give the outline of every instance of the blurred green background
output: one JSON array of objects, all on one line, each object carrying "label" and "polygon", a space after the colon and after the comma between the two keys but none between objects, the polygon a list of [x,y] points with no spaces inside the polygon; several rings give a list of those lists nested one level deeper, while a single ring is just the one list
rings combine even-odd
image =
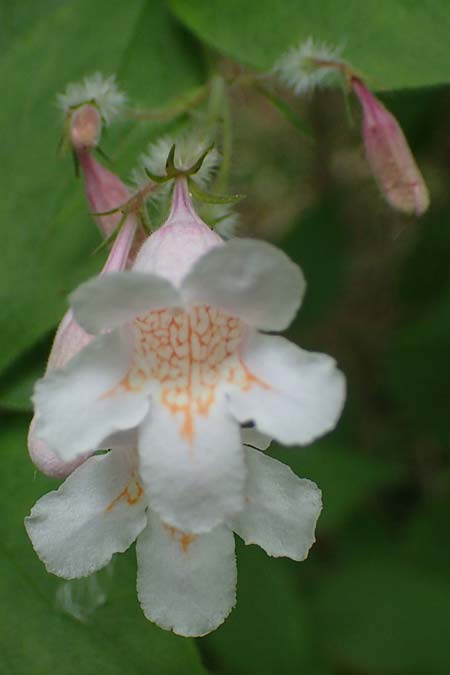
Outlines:
[{"label": "blurred green background", "polygon": [[[447,675],[450,671],[450,468],[450,273],[450,101],[449,4],[438,0],[349,3],[296,1],[142,0],[126,3],[97,0],[0,0],[0,132],[1,136],[0,395],[1,508],[0,529],[0,675],[94,674],[179,675],[214,673],[221,675]],[[134,550],[116,559],[112,577],[100,579],[107,601],[82,622],[62,612],[56,597],[62,582],[46,574],[26,536],[22,521],[37,498],[57,484],[37,473],[28,458],[26,440],[32,383],[43,371],[55,326],[64,312],[66,294],[100,267],[104,253],[92,255],[100,239],[86,211],[81,180],[75,181],[70,160],[55,154],[62,123],[54,98],[67,84],[93,72],[116,73],[135,106],[162,107],[203,83],[214,71],[235,72],[238,65],[265,70],[284,49],[309,35],[345,45],[345,54],[365,75],[403,127],[431,191],[431,208],[419,221],[393,212],[379,195],[363,155],[358,105],[351,99],[352,124],[341,92],[322,92],[301,100],[285,95],[313,135],[305,138],[262,96],[252,89],[234,88],[229,101],[233,135],[231,189],[248,196],[240,206],[240,232],[273,240],[303,267],[308,283],[307,299],[288,335],[303,347],[333,354],[348,377],[348,402],[337,430],[309,448],[269,450],[303,477],[314,479],[323,491],[324,509],[319,521],[317,541],[305,563],[269,558],[259,549],[238,544],[238,604],[227,622],[212,635],[196,641],[178,638],[145,621],[136,600]],[[111,129],[103,144],[115,170],[126,180],[140,151],[160,133],[184,124],[186,115],[171,122],[149,124],[126,120]]]}]

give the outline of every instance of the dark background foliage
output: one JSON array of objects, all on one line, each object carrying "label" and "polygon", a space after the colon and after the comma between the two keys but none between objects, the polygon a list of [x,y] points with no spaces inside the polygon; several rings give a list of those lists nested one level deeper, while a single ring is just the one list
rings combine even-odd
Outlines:
[{"label": "dark background foliage", "polygon": [[[91,673],[265,675],[447,675],[450,671],[448,632],[450,617],[450,474],[448,461],[450,445],[450,285],[449,118],[450,114],[448,32],[450,6],[442,1],[325,2],[257,0],[193,0],[114,2],[103,0],[25,0],[15,3],[0,0],[1,149],[0,382],[1,519],[0,526],[0,675]],[[101,579],[108,601],[83,623],[63,613],[55,598],[61,582],[47,575],[26,537],[22,522],[35,500],[56,483],[36,473],[25,450],[32,383],[43,371],[54,328],[64,311],[66,293],[101,266],[101,255],[91,255],[100,241],[86,211],[81,182],[75,180],[69,158],[59,159],[55,151],[62,123],[53,98],[68,83],[96,70],[116,74],[134,102],[146,107],[163,106],[204,82],[212,63],[225,72],[239,63],[251,68],[267,69],[284,48],[309,35],[345,45],[345,54],[361,70],[401,122],[431,190],[430,211],[419,220],[393,213],[379,195],[364,158],[356,102],[350,100],[354,121],[350,124],[341,92],[324,92],[290,103],[313,133],[306,139],[257,92],[237,88],[230,97],[234,139],[231,188],[248,196],[241,206],[241,232],[273,240],[303,267],[308,283],[307,297],[289,336],[304,347],[334,354],[348,378],[348,403],[337,430],[309,448],[270,450],[302,476],[314,479],[323,490],[324,509],[319,522],[317,542],[305,563],[271,559],[254,547],[238,546],[238,605],[227,622],[213,634],[196,642],[175,637],[144,621],[135,596],[134,550],[116,560],[111,579]],[[140,150],[168,125],[124,121],[111,130],[104,144],[116,170],[126,179]]]}]

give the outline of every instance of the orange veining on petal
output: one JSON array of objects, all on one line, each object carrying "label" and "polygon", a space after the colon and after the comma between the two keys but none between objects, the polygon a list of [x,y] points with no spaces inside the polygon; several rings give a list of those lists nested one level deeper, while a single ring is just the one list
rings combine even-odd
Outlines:
[{"label": "orange veining on petal", "polygon": [[182,551],[185,555],[188,554],[191,545],[198,537],[198,535],[186,533],[181,531],[174,527],[167,524],[163,523],[164,528],[167,530],[172,539],[178,542]]},{"label": "orange veining on petal", "polygon": [[143,494],[143,488],[134,473],[130,482],[114,499],[105,509],[108,512],[112,511],[117,504],[122,500],[126,500],[129,505],[133,506],[138,503],[141,498]]},{"label": "orange veining on petal", "polygon": [[207,417],[216,400],[217,387],[222,382],[229,382],[247,391],[253,386],[269,388],[267,384],[252,374],[239,356],[239,348],[243,335],[243,323],[237,318],[229,315],[218,309],[203,305],[194,307],[190,312],[168,309],[153,311],[138,317],[133,324],[133,354],[131,367],[120,383],[105,395],[112,395],[121,391],[138,392],[148,385],[149,381],[158,382],[160,401],[178,421],[180,435],[192,445],[195,433],[195,419],[197,415]]}]

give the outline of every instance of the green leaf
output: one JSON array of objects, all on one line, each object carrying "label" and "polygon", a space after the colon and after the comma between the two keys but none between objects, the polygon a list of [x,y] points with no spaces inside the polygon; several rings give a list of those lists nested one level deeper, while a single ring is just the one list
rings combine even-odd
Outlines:
[{"label": "green leaf", "polygon": [[[62,125],[61,115],[55,107],[55,94],[64,90],[67,82],[76,81],[98,69],[108,75],[116,72],[132,101],[142,106],[162,105],[179,94],[198,86],[203,77],[202,65],[191,39],[172,18],[162,0],[138,0],[133,3],[111,3],[106,0],[74,0],[57,6],[15,41],[0,61],[0,84],[4,95],[0,112],[0,128],[6,131],[2,138],[2,165],[0,177],[4,195],[0,208],[0,225],[2,229],[2,265],[0,269],[0,370],[6,366],[44,334],[51,330],[64,313],[66,296],[79,282],[101,269],[102,259],[90,255],[101,239],[87,213],[82,182],[74,179],[71,163],[56,156],[56,147]],[[112,169],[127,176],[137,155],[161,127],[151,124],[122,122],[109,129],[103,145],[115,161]]]},{"label": "green leaf", "polygon": [[450,618],[450,583],[427,575],[392,555],[392,551],[387,551],[374,559],[367,559],[361,563],[347,565],[344,569],[336,571],[320,581],[317,621],[322,634],[325,648],[340,667],[338,672],[360,672],[369,675],[393,674],[398,675],[444,675],[450,671],[450,653],[446,636]]},{"label": "green leaf", "polygon": [[180,19],[199,37],[213,47],[238,61],[258,69],[268,70],[277,58],[290,47],[312,36],[317,40],[343,46],[343,56],[367,77],[378,89],[396,89],[427,86],[450,82],[450,54],[447,47],[450,18],[450,4],[444,0],[423,1],[415,0],[364,0],[350,0],[338,4],[333,0],[323,0],[319,3],[315,0],[248,0],[244,7],[241,0],[208,0],[170,0],[171,7]]},{"label": "green leaf", "polygon": [[238,571],[238,585],[237,606],[224,625],[200,642],[213,671],[226,675],[249,675],[254,672],[263,675],[289,675],[302,672],[308,673],[317,672],[309,667],[314,656],[316,666],[320,660],[313,652],[314,638],[310,631],[309,609],[297,584],[297,574],[301,579],[302,564],[280,559],[269,558],[258,547],[238,545],[237,549]]},{"label": "green leaf", "polygon": [[0,592],[2,599],[0,610],[0,672],[10,675],[47,675],[53,672],[59,672],[65,675],[97,675],[102,672],[112,675],[121,675],[125,673],[156,673],[160,675],[205,675],[193,642],[164,631],[145,620],[137,602],[135,584],[135,565],[134,552],[116,557],[107,603],[95,612],[88,623],[80,623],[60,611],[56,605],[56,592],[62,581],[47,573],[35,554],[25,532],[23,521],[36,499],[55,487],[55,482],[36,474],[27,454],[26,445],[27,417],[3,418],[0,439],[0,450],[2,461],[0,484],[3,505],[7,510],[7,517],[0,518]]},{"label": "green leaf", "polygon": [[53,333],[34,345],[30,350],[23,354],[0,374],[0,409],[15,411],[32,411],[31,397],[34,384],[38,378],[43,376],[53,340]]}]

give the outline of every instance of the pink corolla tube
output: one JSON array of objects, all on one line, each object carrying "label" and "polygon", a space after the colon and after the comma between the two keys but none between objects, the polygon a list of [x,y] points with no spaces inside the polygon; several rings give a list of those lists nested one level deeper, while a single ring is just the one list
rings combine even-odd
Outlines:
[{"label": "pink corolla tube", "polygon": [[404,134],[397,120],[367,88],[359,78],[352,76],[351,85],[363,108],[363,136],[367,158],[375,179],[382,193],[389,204],[396,209],[409,214],[422,215],[427,209],[429,205],[429,194],[426,184],[413,156]]},{"label": "pink corolla tube", "polygon": [[[95,124],[100,122],[98,111],[92,106],[84,106],[76,115],[72,123],[71,138],[84,175],[86,193],[90,209],[94,212],[108,211],[125,203],[131,196],[127,188],[118,177],[101,165],[92,155],[92,150],[98,139],[99,130]],[[91,341],[92,337],[81,328],[74,319],[70,309],[65,315],[58,327],[48,361],[46,372],[63,367],[82,349]],[[65,477],[81,464],[92,454],[91,450],[69,462],[64,462],[41,441],[34,436],[35,418],[34,416],[29,427],[28,442],[29,454],[36,467],[48,476],[59,478]],[[138,222],[135,214],[129,213],[115,241],[101,274],[123,270],[132,264],[135,254]],[[114,232],[122,217],[122,213],[118,212],[103,216],[98,216],[98,225],[103,235],[107,237]],[[86,116],[81,114],[86,108]]]}]

